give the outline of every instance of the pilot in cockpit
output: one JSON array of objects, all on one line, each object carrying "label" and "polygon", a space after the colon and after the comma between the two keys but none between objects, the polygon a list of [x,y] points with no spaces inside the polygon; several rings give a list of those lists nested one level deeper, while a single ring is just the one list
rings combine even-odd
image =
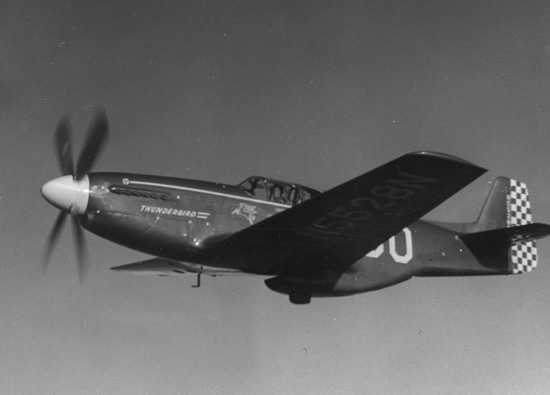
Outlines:
[{"label": "pilot in cockpit", "polygon": [[277,203],[288,204],[288,202],[286,198],[283,193],[283,188],[281,185],[275,184],[272,189],[271,195],[271,199],[272,201]]}]

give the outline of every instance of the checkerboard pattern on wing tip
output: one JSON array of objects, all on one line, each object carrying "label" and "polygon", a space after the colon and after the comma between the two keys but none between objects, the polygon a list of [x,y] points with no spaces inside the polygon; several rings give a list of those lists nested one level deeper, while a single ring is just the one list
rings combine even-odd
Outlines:
[{"label": "checkerboard pattern on wing tip", "polygon": [[[510,190],[509,194],[510,202],[510,217],[509,226],[518,226],[532,223],[532,217],[530,204],[528,194],[528,190],[526,184],[514,180],[510,180]],[[511,258],[513,266],[513,274],[523,273],[532,271],[537,265],[537,250],[535,241],[530,241],[526,242],[521,242],[513,244],[511,248]]]}]

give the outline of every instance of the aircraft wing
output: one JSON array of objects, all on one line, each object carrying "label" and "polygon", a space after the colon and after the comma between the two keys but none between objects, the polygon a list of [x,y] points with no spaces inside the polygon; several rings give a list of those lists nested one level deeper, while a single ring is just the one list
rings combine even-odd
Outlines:
[{"label": "aircraft wing", "polygon": [[187,274],[194,274],[203,273],[212,276],[232,275],[235,274],[241,275],[243,273],[240,270],[211,267],[157,257],[154,258],[114,267],[111,267],[111,270],[140,275],[152,275],[163,276]]},{"label": "aircraft wing", "polygon": [[[217,242],[213,248],[222,253],[245,252],[258,255],[276,254],[281,257],[279,264],[287,265],[297,260],[309,260],[320,253],[336,257],[338,267],[349,266],[409,225],[416,221],[484,173],[486,170],[456,157],[430,152],[417,152],[407,154],[332,189],[320,195],[244,229]],[[258,273],[272,274],[276,269],[273,259],[256,259],[249,262],[246,270]]]}]

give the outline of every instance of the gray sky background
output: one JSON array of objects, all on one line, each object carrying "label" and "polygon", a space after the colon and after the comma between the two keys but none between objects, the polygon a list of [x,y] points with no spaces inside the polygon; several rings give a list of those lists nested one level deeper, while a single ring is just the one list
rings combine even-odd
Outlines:
[{"label": "gray sky background", "polygon": [[78,285],[71,228],[67,227],[45,275],[39,269],[43,245],[58,212],[40,197],[39,186],[59,174],[52,143],[54,127],[64,110],[74,116],[75,148],[79,148],[95,104],[103,104],[109,113],[112,137],[95,170],[137,172],[236,183],[255,173],[327,189],[409,151],[434,150],[456,155],[490,169],[489,173],[431,213],[428,218],[452,221],[474,221],[494,178],[502,174],[528,183],[536,220],[550,223],[550,4],[546,1],[208,1],[59,1],[5,0],[0,3],[0,306],[0,392],[18,394],[400,394],[547,394],[550,390],[550,241],[539,242],[540,269],[525,276],[449,279],[416,279],[388,289],[346,298],[316,299],[308,306],[292,306],[285,297],[267,290],[261,278],[205,278],[199,291],[190,287],[196,279],[141,277],[114,273],[107,268],[141,259],[142,255],[87,234],[92,263],[85,285]]}]

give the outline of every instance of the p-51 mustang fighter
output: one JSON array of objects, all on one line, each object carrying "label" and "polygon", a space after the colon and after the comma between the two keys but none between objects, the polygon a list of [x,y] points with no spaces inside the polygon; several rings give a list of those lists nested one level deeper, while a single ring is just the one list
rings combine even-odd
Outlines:
[{"label": "p-51 mustang fighter", "polygon": [[550,235],[550,225],[532,222],[527,189],[523,183],[502,177],[496,179],[479,217],[475,223],[442,223],[419,220],[423,216],[487,171],[457,157],[431,152],[418,152],[407,154],[325,192],[301,185],[255,176],[237,185],[127,173],[88,173],[108,136],[108,124],[105,112],[98,109],[76,167],[73,164],[68,116],[60,119],[55,136],[58,157],[63,175],[46,183],[40,191],[46,200],[61,211],[47,242],[46,264],[68,214],[73,218],[81,280],[85,269],[85,250],[81,227],[115,243],[152,255],[153,259],[111,268],[121,272],[162,275],[198,274],[198,287],[201,273],[211,275],[252,274],[270,277],[265,282],[270,289],[289,296],[290,303],[308,304],[312,297],[344,296],[375,290],[399,283],[413,277],[517,274],[531,271],[537,264],[536,239]]}]

